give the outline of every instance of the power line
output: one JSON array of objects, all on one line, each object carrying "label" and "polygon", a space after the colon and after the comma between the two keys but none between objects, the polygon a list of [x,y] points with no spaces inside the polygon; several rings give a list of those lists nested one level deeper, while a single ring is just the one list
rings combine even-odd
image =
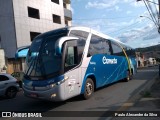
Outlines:
[{"label": "power line", "polygon": [[153,17],[148,7],[146,2],[145,1],[145,0],[142,1],[144,2],[147,9],[154,23],[157,28],[158,28],[156,22],[155,22]]},{"label": "power line", "polygon": [[149,8],[152,15],[154,19],[158,26],[158,21],[157,21],[152,8],[150,4],[149,3],[148,1],[147,3]]},{"label": "power line", "polygon": [[140,22],[135,22],[137,23],[134,23],[126,27],[124,27],[116,31],[110,33],[108,34],[112,34],[120,31],[130,27],[135,25],[139,23]]},{"label": "power line", "polygon": [[[116,31],[114,31],[108,34],[114,33],[114,35],[119,35],[120,33],[118,33],[118,32],[120,32],[121,30],[125,30],[125,29],[127,30],[130,29],[131,26],[133,28],[133,26],[135,27],[136,26],[141,24],[138,24],[139,22],[134,23],[126,27],[122,28]],[[146,19],[146,20],[149,20],[149,19]],[[117,32],[117,33],[116,32]],[[116,33],[116,34],[115,33]]]},{"label": "power line", "polygon": [[[157,16],[159,16],[159,15],[156,4],[154,4],[156,11]],[[154,0],[153,0],[154,2],[156,1]]]},{"label": "power line", "polygon": [[101,17],[97,18],[76,18],[72,20],[91,20],[104,19],[121,19],[125,18],[123,19],[133,17],[138,17],[136,16],[126,16],[124,17],[119,17],[107,18],[99,18]]},{"label": "power line", "polygon": [[147,1],[156,5],[160,5],[154,1],[146,0]]}]

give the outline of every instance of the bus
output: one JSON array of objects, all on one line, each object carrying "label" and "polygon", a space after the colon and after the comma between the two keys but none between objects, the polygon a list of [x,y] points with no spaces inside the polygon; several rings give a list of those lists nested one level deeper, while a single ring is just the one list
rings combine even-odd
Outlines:
[{"label": "bus", "polygon": [[96,89],[106,85],[120,80],[124,80],[129,81],[136,72],[137,70],[137,63],[135,57],[135,50],[121,42],[115,39],[104,34],[91,29],[86,27],[66,27],[54,30],[39,35],[33,40],[30,46],[19,48],[16,53],[16,58],[26,53],[26,57],[25,74],[23,80],[23,85],[24,95],[28,97],[52,101],[63,101],[78,95],[82,95],[85,99],[89,99],[93,94]]}]

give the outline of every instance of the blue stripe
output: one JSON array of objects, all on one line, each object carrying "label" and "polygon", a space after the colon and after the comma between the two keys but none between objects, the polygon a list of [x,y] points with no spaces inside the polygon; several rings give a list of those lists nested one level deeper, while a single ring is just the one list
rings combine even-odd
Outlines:
[{"label": "blue stripe", "polygon": [[[84,92],[86,80],[88,76],[93,75],[96,79],[96,86],[94,87],[98,88],[111,83],[124,78],[127,76],[128,64],[127,59],[123,56],[118,56],[102,54],[98,54],[93,56],[92,57],[87,68],[85,75],[83,79],[82,87],[81,90],[81,94],[85,93]],[[105,58],[110,59],[116,59],[117,61],[117,63],[109,63],[105,64],[103,61],[103,57],[105,56]]]},{"label": "blue stripe", "polygon": [[44,87],[48,85],[56,83],[64,79],[64,75],[62,75],[54,78],[43,80],[32,80],[24,79],[23,82],[26,86],[27,85],[35,87]]}]

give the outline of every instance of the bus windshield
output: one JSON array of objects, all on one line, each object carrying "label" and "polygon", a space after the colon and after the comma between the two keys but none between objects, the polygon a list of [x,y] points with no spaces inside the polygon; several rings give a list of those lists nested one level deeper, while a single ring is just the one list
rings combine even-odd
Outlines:
[{"label": "bus windshield", "polygon": [[26,67],[25,74],[27,77],[31,77],[39,79],[41,78],[43,79],[44,77],[47,78],[50,76],[52,76],[52,77],[59,74],[61,69],[62,57],[60,56],[56,56],[55,53],[55,44],[58,39],[62,37],[67,36],[67,31],[59,31],[61,32],[56,32],[51,34],[51,35],[44,37],[37,37],[32,43],[28,52],[28,54],[26,58]]}]

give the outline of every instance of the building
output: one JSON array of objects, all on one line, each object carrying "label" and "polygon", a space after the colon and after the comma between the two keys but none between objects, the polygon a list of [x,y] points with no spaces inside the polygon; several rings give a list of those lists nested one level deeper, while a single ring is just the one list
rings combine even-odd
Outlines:
[{"label": "building", "polygon": [[6,69],[5,66],[6,68],[5,63],[5,59],[4,50],[2,49],[0,49],[0,73],[5,72],[7,71],[5,71]]},{"label": "building", "polygon": [[18,69],[23,70],[24,62],[24,58],[23,58],[18,61],[14,59],[15,53],[17,49],[18,48],[24,46],[30,45],[34,37],[41,33],[58,28],[71,25],[72,15],[70,8],[70,0],[0,0],[0,48],[4,49],[5,53],[5,57],[7,58],[7,70],[10,74],[13,70]]}]

